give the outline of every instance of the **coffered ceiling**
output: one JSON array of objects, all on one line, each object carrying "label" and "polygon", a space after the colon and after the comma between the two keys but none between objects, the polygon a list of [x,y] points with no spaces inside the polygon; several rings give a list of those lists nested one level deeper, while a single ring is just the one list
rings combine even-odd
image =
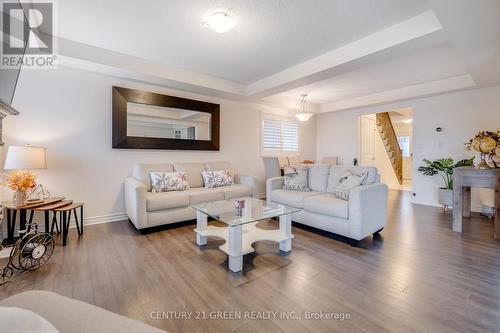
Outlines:
[{"label": "coffered ceiling", "polygon": [[[57,2],[60,64],[106,73],[122,77],[219,97],[272,104],[290,109],[297,108],[300,95],[306,92],[314,107],[324,112],[335,111],[452,91],[500,84],[500,0],[466,0],[276,0],[172,0],[168,1],[150,0],[137,1],[117,0],[65,0]],[[216,9],[224,9],[236,18],[236,28],[224,34],[215,33],[204,24],[205,16]]]}]

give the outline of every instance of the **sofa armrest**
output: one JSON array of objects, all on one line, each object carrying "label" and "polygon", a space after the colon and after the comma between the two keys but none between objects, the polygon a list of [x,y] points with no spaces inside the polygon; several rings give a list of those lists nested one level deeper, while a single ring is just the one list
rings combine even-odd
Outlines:
[{"label": "sofa armrest", "polygon": [[[0,301],[0,306],[5,307],[15,307],[31,311],[36,313],[50,322],[58,332],[81,332],[104,333],[120,332],[133,333],[167,333],[166,331],[150,326],[140,321],[125,317],[79,300],[69,298],[52,292],[39,290],[29,290],[11,296]],[[9,317],[2,321],[2,332],[14,331],[9,329]],[[31,330],[27,329],[21,331],[42,332],[39,326]],[[48,330],[43,330],[43,332],[48,332]],[[4,314],[1,319],[5,318]]]},{"label": "sofa armrest", "polygon": [[146,200],[146,196],[147,190],[146,184],[132,177],[126,179],[124,187],[125,193],[125,206],[126,212],[129,218],[137,229],[147,228]]},{"label": "sofa armrest", "polygon": [[349,233],[351,238],[358,240],[360,240],[381,229],[387,224],[387,212],[388,188],[386,184],[378,183],[380,184],[374,184],[356,187],[350,190],[349,195]]},{"label": "sofa armrest", "polygon": [[235,183],[249,186],[252,188],[252,197],[256,198],[256,181],[255,177],[249,175],[241,174],[235,174]]},{"label": "sofa armrest", "polygon": [[273,177],[266,180],[266,199],[269,203],[271,200],[271,193],[273,190],[282,189],[284,185],[284,177]]}]

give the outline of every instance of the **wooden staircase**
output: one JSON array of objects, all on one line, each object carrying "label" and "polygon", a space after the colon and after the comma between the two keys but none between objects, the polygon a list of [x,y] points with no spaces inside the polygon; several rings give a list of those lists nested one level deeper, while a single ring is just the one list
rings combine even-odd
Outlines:
[{"label": "wooden staircase", "polygon": [[377,127],[385,147],[386,151],[395,173],[397,179],[400,184],[404,183],[403,182],[403,161],[402,152],[399,145],[396,134],[393,127],[389,114],[386,112],[382,113],[376,113],[376,121]]}]

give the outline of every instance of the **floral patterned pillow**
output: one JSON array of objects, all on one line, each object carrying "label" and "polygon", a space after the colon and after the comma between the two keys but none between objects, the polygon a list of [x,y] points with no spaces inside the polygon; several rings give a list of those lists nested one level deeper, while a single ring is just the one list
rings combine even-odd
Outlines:
[{"label": "floral patterned pillow", "polygon": [[189,186],[186,172],[174,172],[170,173],[158,172],[150,172],[150,175],[152,187],[152,192],[154,193],[174,191],[179,191],[188,190]]},{"label": "floral patterned pillow", "polygon": [[203,171],[202,173],[203,181],[204,179],[205,188],[213,188],[225,186],[229,186],[233,185],[233,178],[230,170],[220,170],[216,171]]}]

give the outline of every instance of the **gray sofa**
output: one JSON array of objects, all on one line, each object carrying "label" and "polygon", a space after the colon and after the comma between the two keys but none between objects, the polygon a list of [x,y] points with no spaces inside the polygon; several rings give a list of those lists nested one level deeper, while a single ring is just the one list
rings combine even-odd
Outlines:
[{"label": "gray sofa", "polygon": [[[380,230],[387,224],[387,205],[388,189],[387,185],[380,183],[380,178],[375,167],[371,167],[332,165],[310,165],[308,173],[308,184],[311,192],[292,191],[283,189],[284,177],[276,177],[268,179],[266,185],[266,196],[268,201],[303,209],[302,211],[292,214],[292,220],[296,222],[347,237],[351,240],[351,244],[355,245],[360,240]],[[349,201],[337,198],[333,194],[342,176],[347,168],[358,175],[368,170],[368,176],[364,185],[356,187],[350,191]]]},{"label": "gray sofa", "polygon": [[[61,333],[129,333],[165,333],[166,331],[161,330],[143,323],[108,311],[87,303],[62,296],[52,292],[36,290],[31,290],[17,294],[0,301],[0,306],[11,307],[15,307],[31,311],[39,315],[45,319]],[[0,325],[0,332],[8,332],[9,323],[5,322]]]},{"label": "gray sofa", "polygon": [[[192,204],[249,196],[255,196],[255,180],[252,176],[237,174],[229,162],[211,162],[209,163],[173,163],[151,164],[136,164],[133,168],[131,175],[125,182],[125,205],[127,215],[137,229],[143,229],[166,224],[196,219],[196,211],[188,206]],[[175,172],[187,172],[190,190],[158,193],[151,193],[150,172]],[[202,171],[215,171],[218,170],[231,170],[234,177],[234,185],[215,188],[205,188],[202,176]]]}]

